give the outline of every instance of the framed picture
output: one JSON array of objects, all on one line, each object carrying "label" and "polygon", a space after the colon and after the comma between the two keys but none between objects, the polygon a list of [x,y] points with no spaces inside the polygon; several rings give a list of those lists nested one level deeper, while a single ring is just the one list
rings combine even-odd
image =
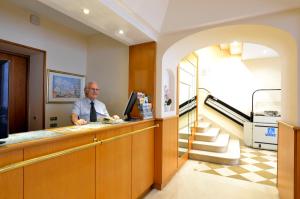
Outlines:
[{"label": "framed picture", "polygon": [[52,70],[48,70],[47,73],[48,71],[47,77],[48,75],[47,92],[48,96],[47,101],[49,103],[72,103],[78,99],[82,98],[84,95],[85,77],[86,76],[69,73]]}]

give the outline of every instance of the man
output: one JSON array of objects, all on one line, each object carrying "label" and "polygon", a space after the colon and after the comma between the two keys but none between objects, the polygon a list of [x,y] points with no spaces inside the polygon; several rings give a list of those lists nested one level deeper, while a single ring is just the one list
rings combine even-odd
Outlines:
[{"label": "man", "polygon": [[98,118],[105,117],[109,117],[108,111],[107,110],[105,104],[101,102],[96,99],[99,94],[99,90],[98,86],[96,82],[90,82],[85,86],[84,90],[85,94],[85,98],[80,99],[75,102],[72,112],[71,119],[74,125],[83,125],[88,123],[89,122],[96,122]]}]

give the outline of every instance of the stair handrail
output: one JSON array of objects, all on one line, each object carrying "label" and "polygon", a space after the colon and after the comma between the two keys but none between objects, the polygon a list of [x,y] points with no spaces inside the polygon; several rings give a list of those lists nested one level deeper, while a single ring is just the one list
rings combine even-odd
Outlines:
[{"label": "stair handrail", "polygon": [[208,94],[212,94],[211,93],[208,89],[202,87],[198,87],[198,90],[205,90]]},{"label": "stair handrail", "polygon": [[210,94],[206,97],[206,98],[204,102],[204,104],[212,108],[218,112],[222,114],[236,122],[241,125],[244,125],[238,121],[230,116],[214,107],[207,103],[208,100],[211,99],[224,106],[234,112],[243,117],[245,120],[250,121],[251,119],[252,118],[248,115],[231,106],[219,99]]},{"label": "stair handrail", "polygon": [[187,113],[192,111],[193,110],[197,107],[197,104],[195,103],[197,99],[197,96],[194,96],[194,97],[190,99],[179,105],[179,109],[180,109],[190,104],[193,104],[192,107],[189,107],[188,110],[187,110],[184,112],[178,115],[181,116]]}]

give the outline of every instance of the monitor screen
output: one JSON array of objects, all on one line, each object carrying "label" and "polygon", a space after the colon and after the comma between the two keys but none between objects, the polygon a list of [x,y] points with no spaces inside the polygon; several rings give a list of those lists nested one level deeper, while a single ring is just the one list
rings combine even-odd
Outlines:
[{"label": "monitor screen", "polygon": [[9,137],[8,136],[9,127],[8,124],[8,114],[9,90],[9,62],[7,61],[0,60],[0,139]]},{"label": "monitor screen", "polygon": [[132,91],[125,110],[124,112],[124,116],[125,115],[128,117],[124,120],[129,121],[132,119],[130,115],[131,112],[133,108],[137,98],[137,93],[133,91]]}]

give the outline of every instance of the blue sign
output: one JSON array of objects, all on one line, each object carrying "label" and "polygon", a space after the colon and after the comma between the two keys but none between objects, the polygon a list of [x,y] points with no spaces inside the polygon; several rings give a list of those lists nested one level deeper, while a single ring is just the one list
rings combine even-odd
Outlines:
[{"label": "blue sign", "polygon": [[271,127],[269,128],[267,128],[267,133],[266,131],[265,136],[272,137],[276,137],[276,135],[275,128]]}]

